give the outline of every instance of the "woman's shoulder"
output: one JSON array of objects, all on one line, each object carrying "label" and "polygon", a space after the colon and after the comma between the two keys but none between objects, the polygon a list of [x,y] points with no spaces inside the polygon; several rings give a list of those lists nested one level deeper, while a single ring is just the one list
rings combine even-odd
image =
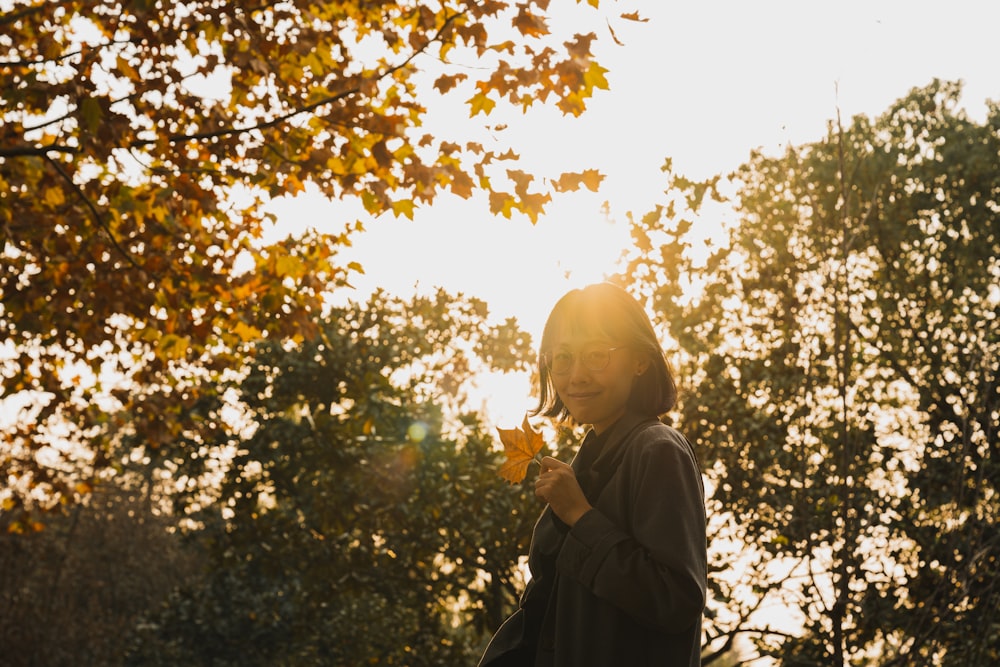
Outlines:
[{"label": "woman's shoulder", "polygon": [[677,429],[669,425],[658,419],[650,418],[636,428],[633,435],[636,440],[653,445],[657,443],[666,444],[688,444],[687,438]]},{"label": "woman's shoulder", "polygon": [[632,455],[637,457],[650,456],[658,457],[665,456],[674,456],[681,454],[694,457],[693,447],[686,437],[677,429],[658,420],[651,420],[634,431],[630,448]]}]

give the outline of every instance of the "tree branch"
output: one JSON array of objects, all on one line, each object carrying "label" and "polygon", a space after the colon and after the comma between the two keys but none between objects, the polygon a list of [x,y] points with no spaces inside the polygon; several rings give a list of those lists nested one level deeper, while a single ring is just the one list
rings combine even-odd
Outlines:
[{"label": "tree branch", "polygon": [[42,146],[20,146],[0,148],[0,158],[22,157],[29,156],[46,156],[51,152],[57,152],[69,154],[75,154],[79,152],[79,149],[67,146],[51,144]]},{"label": "tree branch", "polygon": [[[269,120],[245,127],[228,127],[217,130],[190,134],[178,134],[168,135],[167,142],[171,144],[194,140],[212,139],[247,133],[277,126],[296,116],[313,111],[318,108],[359,92],[360,88],[355,87],[311,104],[293,110]],[[127,148],[136,148],[157,143],[155,139],[137,140],[128,144]]]},{"label": "tree branch", "polygon": [[[169,144],[220,138],[252,132],[275,127],[301,114],[312,112],[319,108],[360,92],[359,85],[329,96],[308,105],[294,109],[268,120],[244,127],[228,127],[210,131],[187,134],[169,134],[166,139]],[[424,53],[431,44],[438,42],[445,31],[461,13],[457,13],[447,17],[441,26],[425,44],[414,51],[401,62],[387,69],[374,79],[381,80],[407,66],[418,56]],[[78,149],[61,146],[50,145],[43,147],[18,147],[11,149],[0,149],[0,157],[17,157],[29,155],[46,155],[50,152],[77,153]],[[144,139],[131,142],[124,147],[131,149],[157,144],[157,139]],[[113,100],[112,104],[134,97],[136,92],[117,100]],[[66,114],[60,119],[45,123],[50,124],[66,118],[71,114]],[[108,46],[119,40],[103,45]]]},{"label": "tree branch", "polygon": [[104,230],[115,249],[121,254],[130,265],[137,270],[144,271],[143,267],[137,264],[128,251],[122,247],[102,218],[96,207],[77,184],[73,181],[71,176],[66,172],[58,162],[46,155],[45,158],[53,167],[57,172],[77,194],[91,213],[92,217],[100,228]]},{"label": "tree branch", "polygon": [[[226,137],[274,127],[302,114],[314,111],[318,108],[332,103],[360,92],[360,87],[356,86],[299,108],[294,109],[269,120],[241,128],[230,127],[212,131],[189,134],[174,134],[167,137],[168,143],[176,143],[194,140],[212,139]],[[414,51],[401,62],[387,69],[374,79],[381,80],[406,67],[419,55],[423,54],[430,45],[440,40],[442,34],[447,28],[460,14],[453,14],[447,18],[434,35],[427,43]],[[127,147],[134,148],[155,144],[156,139],[132,141]]]},{"label": "tree branch", "polygon": [[40,12],[43,8],[42,3],[35,6],[25,8],[19,11],[14,11],[0,14],[0,25],[5,25],[13,23],[25,17],[35,13]]}]

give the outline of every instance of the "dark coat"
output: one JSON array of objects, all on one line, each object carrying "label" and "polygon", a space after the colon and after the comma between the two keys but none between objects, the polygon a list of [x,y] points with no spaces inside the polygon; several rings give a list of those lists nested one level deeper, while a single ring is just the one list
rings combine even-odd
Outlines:
[{"label": "dark coat", "polygon": [[590,431],[571,465],[593,508],[570,529],[547,506],[536,524],[529,552],[530,579],[518,609],[496,632],[479,666],[592,667],[632,666],[691,667],[700,665],[701,624],[706,592],[707,551],[704,494],[701,474],[692,447],[680,433],[654,419],[627,415],[599,437]]}]

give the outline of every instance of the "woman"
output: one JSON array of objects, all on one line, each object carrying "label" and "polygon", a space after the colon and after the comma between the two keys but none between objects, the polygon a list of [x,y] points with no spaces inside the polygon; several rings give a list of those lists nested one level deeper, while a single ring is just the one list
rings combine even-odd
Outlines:
[{"label": "woman", "polygon": [[571,465],[546,456],[534,485],[536,496],[547,504],[535,526],[529,553],[531,577],[516,612],[494,634],[479,667],[520,666],[548,667],[637,666],[687,667],[700,665],[701,622],[706,590],[706,521],[702,479],[692,447],[680,433],[658,421],[676,402],[676,387],[652,326],[641,305],[623,290],[610,284],[597,284],[567,293],[554,307],[543,330],[539,369],[540,399],[536,413],[591,426]]}]

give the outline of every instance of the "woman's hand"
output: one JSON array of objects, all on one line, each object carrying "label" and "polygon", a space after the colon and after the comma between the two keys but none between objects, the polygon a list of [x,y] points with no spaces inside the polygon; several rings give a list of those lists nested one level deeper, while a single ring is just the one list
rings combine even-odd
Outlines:
[{"label": "woman's hand", "polygon": [[557,517],[569,526],[573,526],[592,507],[587,500],[578,482],[571,466],[551,457],[544,457],[541,462],[541,471],[535,482],[535,493],[536,497],[548,503]]}]

